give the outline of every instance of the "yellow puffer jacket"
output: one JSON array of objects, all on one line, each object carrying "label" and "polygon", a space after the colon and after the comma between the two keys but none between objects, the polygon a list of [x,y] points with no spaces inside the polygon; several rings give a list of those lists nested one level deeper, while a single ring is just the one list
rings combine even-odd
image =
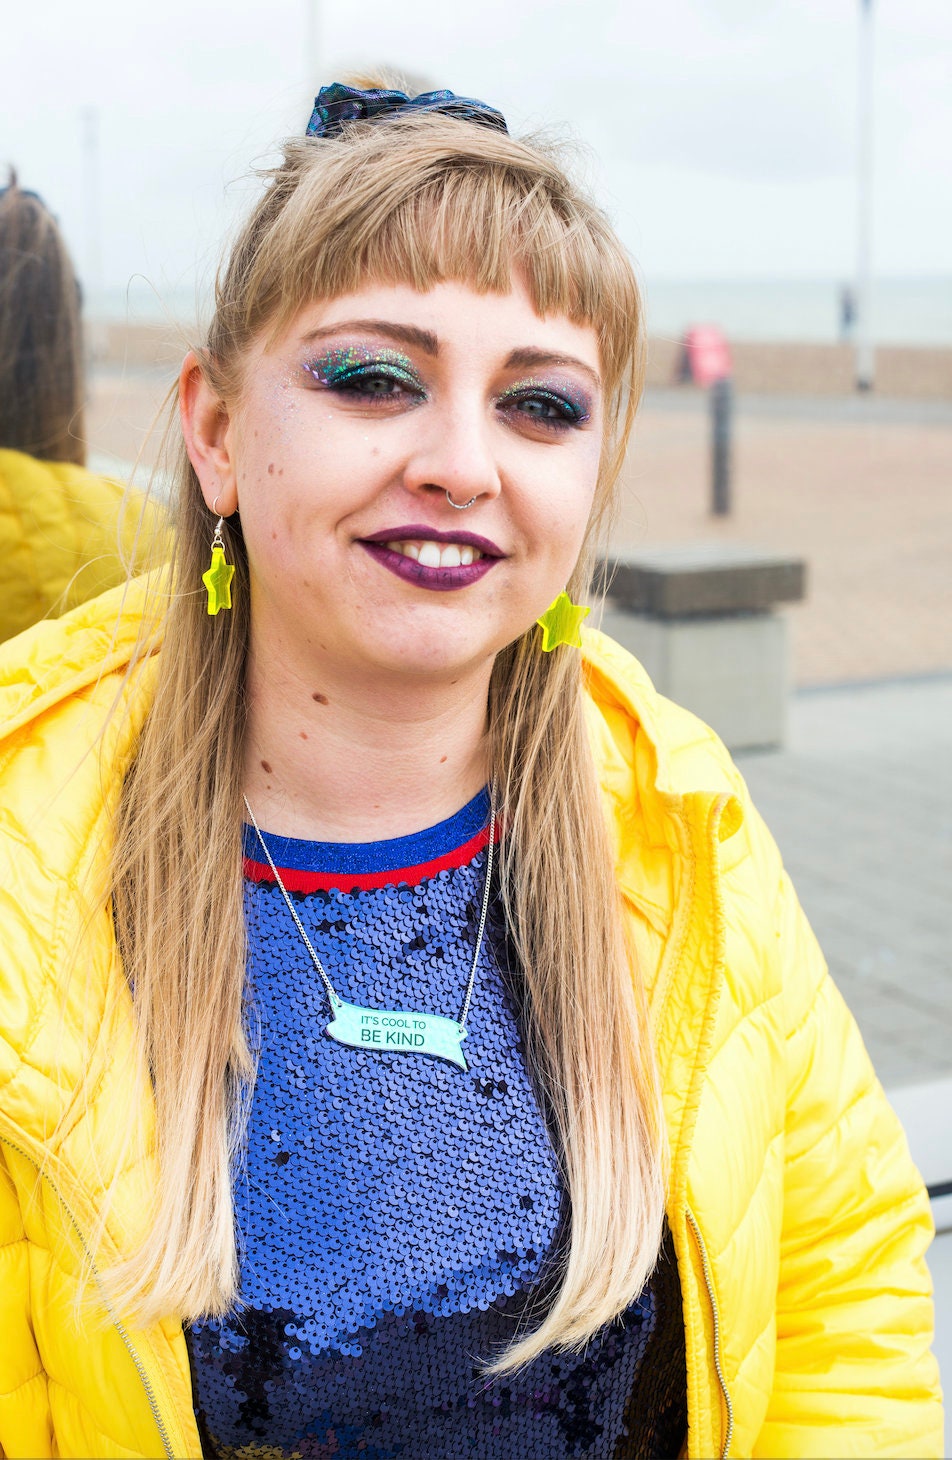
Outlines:
[{"label": "yellow puffer jacket", "polygon": [[142,499],[135,493],[123,507],[125,489],[120,483],[94,474],[75,464],[44,462],[16,451],[0,449],[0,641],[10,638],[45,617],[60,615],[124,580],[134,552],[141,570],[161,561],[166,546],[164,512],[154,504],[147,505],[140,525]]},{"label": "yellow puffer jacket", "polygon": [[[848,1012],[831,983],[772,843],[725,751],[707,727],[655,694],[636,662],[611,641],[592,633],[586,643],[591,735],[616,836],[618,873],[655,1023],[672,1157],[668,1210],[681,1279],[687,1347],[690,1457],[940,1456],[941,1404],[931,1342],[930,1282],[923,1258],[932,1231],[927,1199]],[[108,818],[150,701],[155,660],[127,694],[129,716],[96,742],[138,629],[140,587],[132,586],[117,631],[118,591],[27,633],[0,655],[0,908],[0,1448],[7,1456],[199,1456],[185,1342],[176,1316],[144,1331],[113,1313],[105,1324],[76,1326],[72,1304],[84,1252],[99,1268],[127,1250],[142,1231],[156,1174],[153,1162],[125,1163],[119,1139],[128,1104],[132,1013],[108,911],[97,899],[108,843]],[[101,1190],[115,1177],[117,1190],[100,1240],[92,1249]],[[82,963],[68,960],[89,911],[91,922]],[[86,1069],[92,1072],[85,1101],[76,1094]]]}]

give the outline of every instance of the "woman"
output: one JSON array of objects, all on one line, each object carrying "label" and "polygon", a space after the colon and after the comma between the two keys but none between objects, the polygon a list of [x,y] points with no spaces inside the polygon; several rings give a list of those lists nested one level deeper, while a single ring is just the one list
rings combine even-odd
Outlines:
[{"label": "woman", "polygon": [[[638,287],[621,244],[548,150],[512,140],[500,115],[476,101],[331,87],[320,94],[307,140],[290,144],[223,271],[207,346],[184,361],[175,585],[140,581],[38,631],[4,671],[7,929],[2,1012],[5,1308],[0,1439],[6,1453],[489,1456],[940,1454],[940,1414],[927,1269],[929,1206],[898,1129],[740,778],[711,731],[655,694],[630,656],[595,632],[576,647],[594,544],[607,516],[642,378]],[[51,782],[65,745],[94,750]]]},{"label": "woman", "polygon": [[45,616],[61,614],[123,580],[134,555],[142,568],[160,560],[164,549],[164,514],[153,505],[143,512],[141,503],[125,503],[122,485],[87,471],[83,421],[85,397],[79,286],[58,223],[35,192],[20,188],[14,173],[8,186],[0,189],[0,640],[13,636]]}]

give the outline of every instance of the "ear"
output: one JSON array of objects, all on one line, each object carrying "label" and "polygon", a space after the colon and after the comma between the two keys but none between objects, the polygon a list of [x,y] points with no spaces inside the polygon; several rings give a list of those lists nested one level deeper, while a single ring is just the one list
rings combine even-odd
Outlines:
[{"label": "ear", "polygon": [[195,352],[190,350],[184,359],[179,378],[179,411],[187,452],[200,483],[204,499],[209,510],[225,517],[231,516],[238,508],[237,475],[234,457],[235,434],[233,421],[225,404],[212,389]]}]

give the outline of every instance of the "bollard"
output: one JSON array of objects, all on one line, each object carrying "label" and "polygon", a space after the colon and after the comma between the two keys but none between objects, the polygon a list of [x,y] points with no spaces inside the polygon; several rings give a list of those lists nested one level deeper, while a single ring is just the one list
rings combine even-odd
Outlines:
[{"label": "bollard", "polygon": [[805,593],[805,565],[801,560],[743,544],[705,541],[615,554],[601,565],[609,574],[610,588],[600,627],[639,659],[660,693],[682,704],[712,726],[731,750],[782,745],[784,739],[790,679],[789,625],[777,606],[802,600]]},{"label": "bollard", "polygon": [[729,378],[724,377],[714,381],[710,387],[712,441],[712,514],[717,515],[729,515],[731,508],[730,477],[730,457],[732,402],[732,386]]}]

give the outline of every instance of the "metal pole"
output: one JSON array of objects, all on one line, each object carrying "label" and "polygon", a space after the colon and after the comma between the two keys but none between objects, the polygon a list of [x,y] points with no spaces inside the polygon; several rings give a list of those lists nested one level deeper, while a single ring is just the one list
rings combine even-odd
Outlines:
[{"label": "metal pole", "polygon": [[717,515],[729,515],[731,508],[730,473],[731,461],[732,387],[730,379],[725,377],[713,382],[710,389],[712,440],[712,514]]},{"label": "metal pole", "polygon": [[856,388],[861,391],[871,390],[874,384],[875,364],[871,318],[872,192],[873,144],[873,23],[872,0],[860,0],[860,13],[858,55],[858,157],[857,180],[857,314],[855,356]]}]

